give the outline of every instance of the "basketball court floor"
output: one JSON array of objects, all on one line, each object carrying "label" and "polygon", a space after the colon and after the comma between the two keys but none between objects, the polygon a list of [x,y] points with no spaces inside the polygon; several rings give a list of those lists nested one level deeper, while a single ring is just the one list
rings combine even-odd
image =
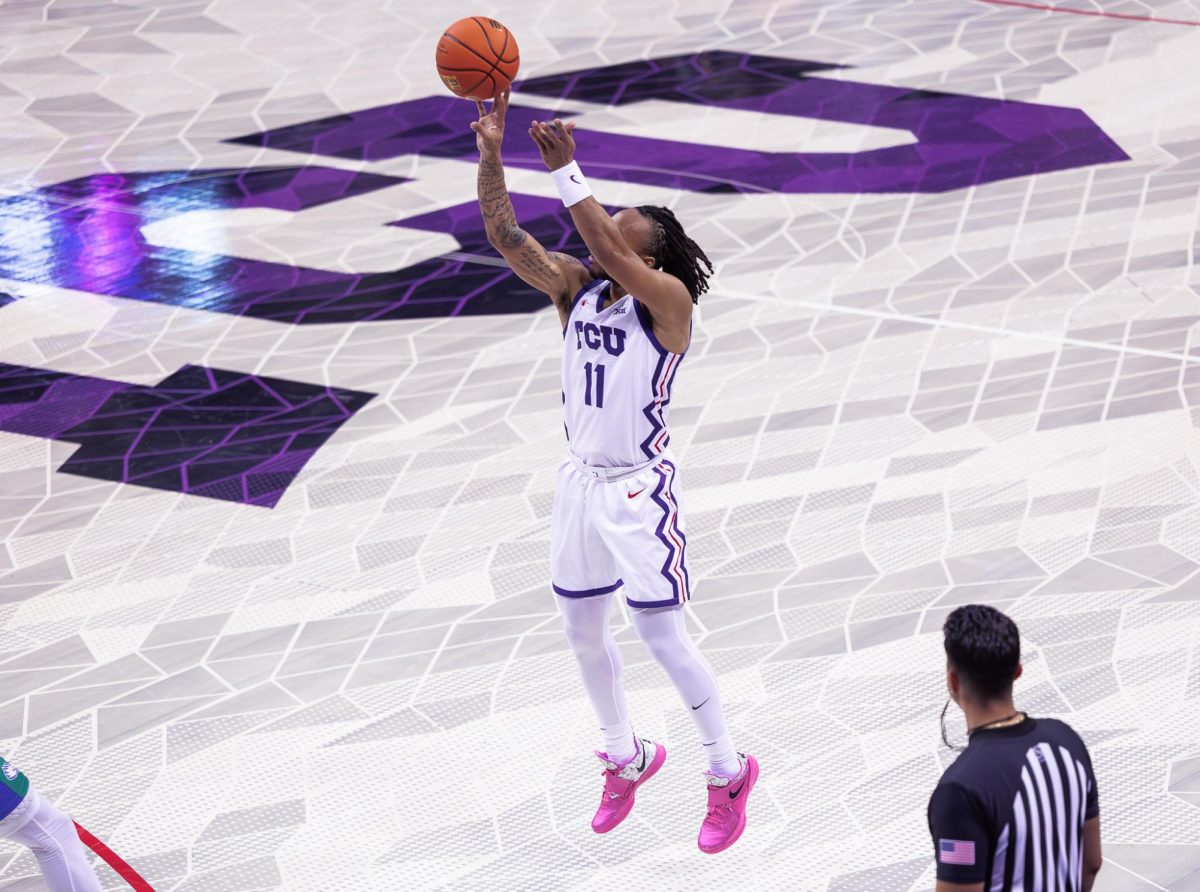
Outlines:
[{"label": "basketball court floor", "polygon": [[[644,0],[446,3],[271,0],[19,0],[0,7],[0,750],[159,890],[606,890],[610,889],[933,890],[925,802],[950,753],[940,743],[943,617],[962,602],[997,604],[1021,624],[1026,664],[1017,705],[1071,721],[1093,748],[1107,859],[1097,890],[1200,890],[1200,2],[1061,0],[1060,9],[996,0]],[[548,584],[552,475],[563,454],[557,316],[488,250],[476,207],[472,109],[437,81],[432,51],[443,27],[468,14],[494,15],[515,33],[523,56],[506,149],[510,189],[526,228],[563,251],[581,249],[524,128],[553,111],[579,122],[579,161],[608,205],[669,204],[717,264],[671,411],[696,588],[689,621],[719,673],[736,741],[764,766],[747,834],[727,853],[707,858],[694,847],[704,799],[697,734],[666,679],[619,616],[634,726],[672,748],[671,763],[618,831],[599,838],[587,826],[600,790],[596,731]],[[30,854],[0,843],[0,890],[41,889]],[[130,888],[104,867],[105,888]]]}]

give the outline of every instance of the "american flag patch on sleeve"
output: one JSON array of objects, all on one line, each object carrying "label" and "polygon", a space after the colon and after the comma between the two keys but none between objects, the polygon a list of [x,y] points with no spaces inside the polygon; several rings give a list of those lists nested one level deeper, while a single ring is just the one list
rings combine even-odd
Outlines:
[{"label": "american flag patch on sleeve", "polygon": [[974,866],[976,858],[974,841],[967,841],[940,839],[938,849],[938,859],[940,863],[957,865]]}]

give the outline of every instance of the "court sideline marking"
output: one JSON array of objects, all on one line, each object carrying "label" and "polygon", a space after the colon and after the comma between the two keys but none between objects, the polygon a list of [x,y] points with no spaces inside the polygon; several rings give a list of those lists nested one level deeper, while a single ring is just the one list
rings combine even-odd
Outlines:
[{"label": "court sideline marking", "polygon": [[[1169,359],[1186,363],[1200,363],[1200,353],[1163,351],[1123,344],[1116,344],[1066,336],[1061,336],[937,318],[931,318],[900,313],[800,300],[777,299],[731,291],[735,296],[755,298],[764,303],[776,303],[813,310],[821,313],[853,315],[877,319],[908,322],[935,328],[948,328],[1003,337],[1033,340],[1061,346],[1084,347],[1124,354],[1131,354]],[[1127,324],[1138,320],[1126,320]]]},{"label": "court sideline marking", "polygon": [[1200,27],[1200,21],[1177,20],[1130,14],[1107,12],[1033,3],[1022,0],[977,0],[984,3],[1057,13],[1062,13],[1142,22],[1196,27]]},{"label": "court sideline marking", "polygon": [[136,871],[106,845],[82,826],[76,822],[75,826],[80,839],[107,864],[136,892],[155,892],[152,886],[143,879]]}]

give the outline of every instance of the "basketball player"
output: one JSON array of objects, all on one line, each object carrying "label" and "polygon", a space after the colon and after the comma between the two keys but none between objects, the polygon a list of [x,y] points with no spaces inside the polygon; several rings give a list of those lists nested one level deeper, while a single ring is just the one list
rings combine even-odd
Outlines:
[{"label": "basketball player", "polygon": [[44,879],[51,892],[101,892],[101,886],[87,861],[83,847],[72,820],[30,785],[25,775],[0,756],[0,837],[20,843],[30,848],[38,863]]},{"label": "basketball player", "polygon": [[1089,892],[1102,865],[1098,797],[1089,753],[1079,736],[1062,721],[1034,718],[1014,709],[1012,684],[1021,674],[1019,633],[1013,620],[989,606],[967,605],[954,610],[943,624],[949,694],[966,715],[969,742],[964,751],[945,771],[929,802],[928,815],[937,866],[937,892],[1033,892],[1040,889],[1068,892]]},{"label": "basketball player", "polygon": [[591,826],[598,834],[612,830],[630,813],[637,789],[660,769],[667,754],[662,744],[634,735],[621,682],[621,656],[608,624],[613,594],[623,588],[635,631],[666,671],[696,723],[708,757],[706,814],[697,841],[702,852],[717,853],[733,845],[745,829],[747,801],[760,771],[754,757],[737,753],[727,729],[714,673],[687,633],[683,608],[690,595],[684,528],[679,506],[678,469],[668,450],[667,414],[673,380],[690,341],[692,308],[706,288],[712,265],[667,208],[644,206],[611,215],[595,200],[574,158],[571,124],[534,122],[529,130],[590,253],[588,266],[562,253],[550,253],[518,226],[506,188],[500,153],[509,95],[497,97],[490,112],[479,102],[479,120],[472,123],[480,153],[478,196],[489,240],[522,279],[551,297],[564,330],[562,388],[570,455],[558,470],[552,521],[551,578],[567,636],[603,734],[604,792]]}]

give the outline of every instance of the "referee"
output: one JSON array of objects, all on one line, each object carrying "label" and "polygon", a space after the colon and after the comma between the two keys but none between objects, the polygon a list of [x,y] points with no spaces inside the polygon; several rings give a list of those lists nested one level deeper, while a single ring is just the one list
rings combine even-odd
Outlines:
[{"label": "referee", "polygon": [[1022,671],[1018,627],[1009,617],[989,606],[967,605],[954,610],[943,625],[949,694],[966,716],[969,742],[956,761],[946,769],[929,801],[928,818],[937,867],[937,892],[1088,892],[1102,864],[1097,790],[1089,753],[1079,736],[1065,723],[1052,719],[1036,719],[1014,709],[1012,687]]}]

